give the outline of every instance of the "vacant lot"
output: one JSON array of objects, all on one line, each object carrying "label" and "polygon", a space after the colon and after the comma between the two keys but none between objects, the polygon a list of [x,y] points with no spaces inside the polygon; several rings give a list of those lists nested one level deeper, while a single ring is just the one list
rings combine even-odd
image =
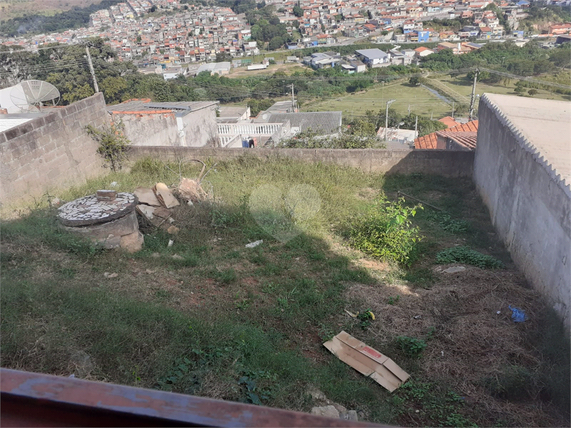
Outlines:
[{"label": "vacant lot", "polygon": [[376,112],[385,109],[387,100],[395,99],[390,108],[405,116],[410,109],[411,113],[428,117],[432,116],[436,119],[449,115],[452,107],[425,88],[410,86],[406,80],[385,85],[377,84],[372,89],[344,96],[312,102],[303,105],[303,111],[343,111],[344,118],[350,118],[362,116],[369,110]]},{"label": "vacant lot", "polygon": [[[217,165],[207,178],[212,201],[180,206],[175,212],[178,235],[145,227],[145,249],[135,254],[102,251],[57,229],[55,210],[39,206],[19,219],[2,222],[2,358],[5,367],[99,380],[306,411],[315,404],[308,390],[318,388],[331,400],[358,411],[361,419],[410,426],[562,426],[569,424],[569,348],[560,324],[513,266],[488,221],[488,216],[470,180],[424,176],[386,177],[334,166],[244,159]],[[321,344],[343,329],[391,357],[413,377],[393,395],[335,358]],[[376,258],[355,249],[355,237],[369,236],[360,218],[363,212],[390,219],[410,231],[417,226],[423,238],[410,249],[409,259],[400,264]],[[112,174],[56,196],[69,200],[118,183],[118,190],[129,191],[161,181],[171,185],[179,182],[180,176],[195,177],[199,171],[192,165],[165,164],[147,159],[136,164],[129,173]],[[273,185],[272,198],[281,191],[295,216],[259,217],[252,201],[262,185]],[[373,207],[383,194],[395,202],[398,190],[440,208],[420,207],[409,226],[400,216],[417,201]],[[289,204],[294,185],[297,193],[307,189],[318,192],[304,218],[301,206]],[[526,310],[528,321],[513,323],[509,305]],[[350,317],[345,310],[355,313],[371,310],[377,317],[369,323]],[[275,226],[300,217],[288,236],[277,232]],[[448,274],[442,269],[461,265],[465,270]],[[261,239],[265,242],[254,248],[244,248],[247,243]],[[402,248],[397,238],[389,253]],[[453,252],[462,262],[453,263]]]},{"label": "vacant lot", "polygon": [[95,3],[100,3],[101,0],[9,0],[5,1],[0,1],[0,21],[21,16],[25,14],[39,14],[52,15],[58,12],[69,10],[75,7],[85,7]]},{"label": "vacant lot", "polygon": [[[472,82],[466,79],[464,75],[452,77],[448,75],[436,76],[434,78],[452,90],[465,97],[469,100],[472,89]],[[485,93],[491,93],[515,95],[514,89],[517,82],[517,80],[510,80],[496,85],[492,85],[481,82],[477,82],[476,93],[482,95]],[[540,89],[534,97],[544,99],[564,100],[568,101],[570,97],[564,95]]]}]

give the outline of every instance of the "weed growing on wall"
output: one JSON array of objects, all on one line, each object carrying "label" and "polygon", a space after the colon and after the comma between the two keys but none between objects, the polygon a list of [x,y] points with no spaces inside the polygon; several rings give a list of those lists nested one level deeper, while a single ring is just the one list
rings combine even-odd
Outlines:
[{"label": "weed growing on wall", "polygon": [[124,127],[122,123],[112,123],[111,125],[102,129],[98,129],[89,124],[86,128],[87,132],[93,139],[99,143],[97,153],[103,157],[105,162],[105,166],[110,168],[113,172],[120,170],[127,157],[126,153],[130,142],[126,137],[123,132]]},{"label": "weed growing on wall", "polygon": [[473,265],[484,269],[489,268],[502,268],[504,263],[488,255],[483,254],[467,247],[461,246],[463,247],[452,247],[439,252],[436,256],[437,261],[439,264],[458,263],[463,263]]},{"label": "weed growing on wall", "polygon": [[404,197],[395,202],[389,201],[383,194],[365,215],[355,220],[350,231],[351,244],[358,249],[379,258],[394,261],[408,267],[413,261],[412,253],[416,245],[421,239],[418,227],[414,227],[411,220],[421,206],[408,207],[404,206]]}]

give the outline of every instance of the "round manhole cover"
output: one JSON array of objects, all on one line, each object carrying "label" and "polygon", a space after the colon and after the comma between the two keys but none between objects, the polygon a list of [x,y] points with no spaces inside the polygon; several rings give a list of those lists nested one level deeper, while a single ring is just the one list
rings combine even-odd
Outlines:
[{"label": "round manhole cover", "polygon": [[123,217],[134,210],[138,202],[135,195],[128,193],[118,193],[116,198],[112,201],[99,201],[95,195],[86,196],[67,203],[59,208],[58,218],[61,223],[66,226],[85,226],[104,223]]}]

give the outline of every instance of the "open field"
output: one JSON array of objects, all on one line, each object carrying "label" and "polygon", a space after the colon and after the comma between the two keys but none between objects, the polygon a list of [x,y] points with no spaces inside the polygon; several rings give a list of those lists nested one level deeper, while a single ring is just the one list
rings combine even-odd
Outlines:
[{"label": "open field", "polygon": [[410,106],[411,113],[428,117],[432,115],[437,119],[450,114],[452,107],[425,88],[410,86],[405,79],[398,82],[393,82],[386,85],[378,84],[369,90],[334,98],[306,103],[302,107],[303,111],[317,111],[342,110],[344,118],[363,116],[367,110],[378,111],[385,108],[387,100],[393,99],[397,100],[390,107],[401,114],[406,115]]},{"label": "open field", "polygon": [[85,7],[94,4],[100,3],[100,0],[8,0],[6,1],[0,1],[0,21],[21,16],[27,13],[30,14],[36,14],[53,15],[58,12],[69,10],[75,7]]},{"label": "open field", "polygon": [[[437,80],[451,89],[468,98],[469,100],[472,90],[472,83],[470,82],[463,76],[452,77],[448,75],[443,76],[438,76]],[[489,85],[483,82],[478,82],[476,88],[476,94],[490,93],[516,95],[514,91],[516,80],[511,80],[506,84]],[[543,90],[538,90],[538,94],[534,95],[535,98],[559,100],[569,101],[569,96]]]},{"label": "open field", "polygon": [[[317,404],[308,391],[317,387],[331,400],[357,412],[361,419],[404,426],[569,426],[569,346],[560,324],[514,266],[490,225],[488,214],[470,180],[419,175],[386,177],[331,165],[313,165],[285,160],[261,161],[246,157],[217,165],[207,177],[205,187],[214,197],[208,202],[181,205],[173,211],[179,233],[172,236],[161,230],[145,227],[145,249],[135,254],[99,250],[57,228],[54,209],[45,207],[45,200],[19,219],[3,221],[0,253],[2,268],[2,354],[4,367],[98,380],[305,411]],[[349,236],[359,228],[359,214],[379,212],[373,205],[384,192],[390,201],[395,201],[399,190],[442,209],[420,208],[407,229],[418,227],[423,239],[411,249],[409,267],[369,256],[355,249]],[[391,357],[413,377],[392,394],[338,360],[321,345],[342,329]],[[67,201],[118,182],[118,191],[129,191],[161,181],[171,185],[184,177],[197,177],[196,164],[165,164],[149,159],[140,161],[128,172],[110,174],[55,195]],[[293,185],[311,186],[319,196],[321,207],[297,222],[288,240],[273,227],[292,220],[272,212],[260,218],[251,199],[262,185],[273,185],[272,194],[291,191]],[[463,245],[492,257],[476,256],[476,261],[493,260],[493,269],[461,263],[465,271],[446,274],[443,269],[460,264],[436,260],[440,250]],[[512,322],[508,304],[524,309],[529,319],[520,325]],[[345,310],[355,313],[371,310],[377,317],[368,324],[348,316]],[[262,245],[245,249],[247,243],[263,239]]]}]

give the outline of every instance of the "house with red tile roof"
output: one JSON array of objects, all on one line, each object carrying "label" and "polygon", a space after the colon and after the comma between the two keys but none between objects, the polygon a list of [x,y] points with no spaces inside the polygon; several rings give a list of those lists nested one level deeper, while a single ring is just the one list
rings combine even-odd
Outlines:
[{"label": "house with red tile roof", "polygon": [[447,116],[440,119],[438,119],[438,121],[444,124],[449,128],[456,127],[454,126],[460,125],[460,123],[455,121],[453,117],[449,116]]},{"label": "house with red tile roof", "polygon": [[[447,149],[448,139],[452,134],[459,133],[456,139],[452,139],[455,143],[463,146],[462,150],[474,150],[478,127],[478,120],[463,124],[459,124],[444,131],[438,131],[415,139],[414,143],[415,149]],[[438,133],[442,134],[439,141]],[[461,148],[451,148],[458,150]]]}]

